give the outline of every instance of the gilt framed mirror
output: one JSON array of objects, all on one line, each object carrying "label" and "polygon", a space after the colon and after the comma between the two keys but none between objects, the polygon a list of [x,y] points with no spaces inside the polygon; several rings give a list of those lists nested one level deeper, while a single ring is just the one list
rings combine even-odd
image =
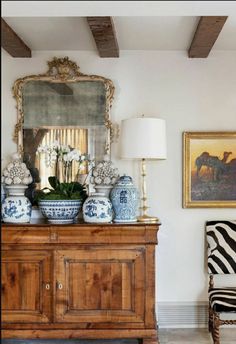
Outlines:
[{"label": "gilt framed mirror", "polygon": [[[69,147],[71,150],[75,149],[85,156],[89,156],[89,160],[98,161],[103,159],[104,154],[110,154],[110,147],[114,134],[114,127],[111,121],[110,115],[110,111],[114,94],[114,86],[112,80],[96,75],[88,75],[81,73],[78,65],[67,57],[61,58],[54,57],[53,60],[48,62],[48,71],[44,74],[26,76],[15,81],[13,88],[13,94],[17,103],[17,123],[15,127],[14,139],[18,147],[18,151],[22,156],[32,174],[37,188],[41,188],[47,186],[48,176],[55,175],[55,167],[44,162],[46,158],[42,148],[40,152],[39,147],[45,147],[49,148],[56,144]],[[72,171],[71,179],[74,180],[78,177],[78,168],[75,161]],[[81,174],[85,174],[89,171],[87,164]]]}]

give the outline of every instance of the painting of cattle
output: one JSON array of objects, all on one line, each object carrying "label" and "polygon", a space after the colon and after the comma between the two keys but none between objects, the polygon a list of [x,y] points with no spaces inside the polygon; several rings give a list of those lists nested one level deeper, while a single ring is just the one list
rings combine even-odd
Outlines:
[{"label": "painting of cattle", "polygon": [[183,142],[184,146],[183,153],[184,154],[183,161],[183,207],[213,207],[217,208],[228,207],[236,207],[236,132],[185,132],[183,135]]}]

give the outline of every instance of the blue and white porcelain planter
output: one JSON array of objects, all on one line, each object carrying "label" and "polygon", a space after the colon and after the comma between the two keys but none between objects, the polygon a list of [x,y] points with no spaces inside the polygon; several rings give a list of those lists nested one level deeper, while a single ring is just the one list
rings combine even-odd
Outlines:
[{"label": "blue and white porcelain planter", "polygon": [[98,193],[105,194],[103,195],[109,199],[110,192],[112,188],[112,186],[111,185],[107,186],[109,185],[95,185],[94,187],[96,192],[94,193]]},{"label": "blue and white porcelain planter", "polygon": [[49,223],[58,224],[68,224],[73,223],[80,210],[82,206],[82,200],[40,200],[38,204],[39,204],[39,208],[43,216],[46,217]]},{"label": "blue and white porcelain planter", "polygon": [[139,193],[137,189],[134,185],[131,176],[121,176],[111,191],[110,196],[114,211],[115,215],[114,222],[133,222],[137,221],[137,216],[139,200]]},{"label": "blue and white porcelain planter", "polygon": [[86,200],[83,205],[83,217],[85,222],[92,223],[108,223],[112,221],[113,214],[112,205],[109,199],[102,193],[92,193]]},{"label": "blue and white porcelain planter", "polygon": [[3,183],[1,185],[1,204],[2,204],[6,197],[7,196],[6,193],[5,187]]},{"label": "blue and white porcelain planter", "polygon": [[[1,204],[2,206],[3,202],[5,199],[7,195],[6,196],[6,192],[3,182],[1,185]],[[2,212],[1,213],[1,221],[3,219]]]},{"label": "blue and white porcelain planter", "polygon": [[28,198],[24,196],[24,193],[28,186],[26,185],[12,185],[10,186],[5,186],[8,196],[3,200],[2,205],[2,219],[4,222],[15,223],[25,223],[30,222],[32,207],[31,203]]}]

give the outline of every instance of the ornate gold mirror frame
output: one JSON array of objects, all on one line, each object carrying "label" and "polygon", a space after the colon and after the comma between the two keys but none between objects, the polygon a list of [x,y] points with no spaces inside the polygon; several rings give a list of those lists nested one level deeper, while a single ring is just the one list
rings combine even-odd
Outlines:
[{"label": "ornate gold mirror frame", "polygon": [[106,101],[104,117],[104,124],[107,130],[107,134],[105,151],[106,155],[110,153],[110,145],[113,141],[114,137],[114,127],[110,119],[110,109],[112,105],[112,101],[114,96],[114,90],[115,90],[112,80],[96,75],[88,75],[81,73],[78,65],[67,57],[62,58],[58,58],[54,57],[53,60],[48,62],[49,69],[45,74],[31,75],[21,78],[16,80],[13,86],[13,96],[15,97],[17,104],[17,123],[15,126],[14,137],[14,141],[17,143],[18,151],[22,155],[24,150],[23,145],[23,130],[24,118],[23,99],[22,95],[23,87],[27,82],[32,81],[47,81],[53,83],[67,83],[85,81],[100,81],[104,83],[105,89],[105,95]]}]

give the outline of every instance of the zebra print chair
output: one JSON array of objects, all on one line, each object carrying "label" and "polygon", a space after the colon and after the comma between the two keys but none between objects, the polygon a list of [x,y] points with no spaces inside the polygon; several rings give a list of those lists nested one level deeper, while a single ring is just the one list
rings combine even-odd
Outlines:
[{"label": "zebra print chair", "polygon": [[206,224],[206,229],[208,248],[208,273],[210,274],[209,289],[209,330],[212,334],[214,344],[220,344],[220,333],[219,329],[221,325],[230,325],[236,324],[236,320],[223,320],[219,317],[221,313],[229,313],[236,312],[236,281],[234,287],[214,287],[214,281],[213,279],[215,274],[236,274],[236,221],[208,221]]}]

